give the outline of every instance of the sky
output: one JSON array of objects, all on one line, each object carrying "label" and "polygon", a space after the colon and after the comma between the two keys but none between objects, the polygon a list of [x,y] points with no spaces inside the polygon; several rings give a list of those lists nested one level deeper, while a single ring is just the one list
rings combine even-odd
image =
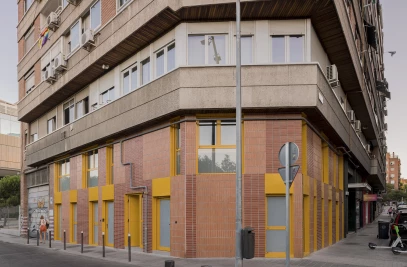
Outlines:
[{"label": "sky", "polygon": [[[389,88],[391,92],[391,99],[387,104],[389,115],[385,118],[388,125],[387,139],[388,151],[396,153],[400,157],[402,165],[402,176],[407,178],[407,174],[403,170],[407,170],[403,163],[407,164],[407,140],[403,137],[407,137],[407,120],[405,116],[407,113],[404,109],[406,107],[407,93],[406,84],[405,71],[407,68],[407,34],[402,18],[406,16],[407,6],[407,0],[382,0],[383,11],[384,37],[384,51],[398,51],[392,58],[387,52],[384,57],[385,67],[385,76],[389,84]],[[17,6],[16,1],[7,0],[2,2],[0,12],[0,25],[7,25],[2,30],[2,37],[0,53],[0,99],[13,103],[18,102],[18,93],[17,72],[16,68],[18,57],[16,34],[17,16]]]}]

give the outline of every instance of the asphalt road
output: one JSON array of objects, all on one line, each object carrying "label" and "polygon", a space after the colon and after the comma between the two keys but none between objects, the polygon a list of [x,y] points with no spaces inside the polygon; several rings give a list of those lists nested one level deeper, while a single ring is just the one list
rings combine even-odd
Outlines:
[{"label": "asphalt road", "polygon": [[123,264],[115,262],[111,262],[92,258],[69,254],[59,251],[42,249],[35,247],[16,244],[5,243],[0,240],[0,267],[70,267],[74,266],[81,267],[91,267],[130,266],[127,264]]}]

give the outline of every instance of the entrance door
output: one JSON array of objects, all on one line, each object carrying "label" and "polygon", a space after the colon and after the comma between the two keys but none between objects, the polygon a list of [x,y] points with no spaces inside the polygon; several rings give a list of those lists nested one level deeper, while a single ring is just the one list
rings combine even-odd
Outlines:
[{"label": "entrance door", "polygon": [[161,250],[166,251],[170,251],[170,199],[166,198],[167,199],[158,199],[158,210],[157,231],[158,241],[157,239],[158,249]]},{"label": "entrance door", "polygon": [[271,257],[284,257],[286,249],[286,233],[285,229],[286,221],[286,209],[285,196],[268,196],[267,199],[267,210],[266,233],[266,256]]},{"label": "entrance door", "polygon": [[92,229],[91,230],[92,234],[92,238],[91,240],[92,244],[97,245],[98,245],[98,225],[99,221],[98,216],[98,202],[92,202],[91,209],[92,207],[91,222]]},{"label": "entrance door", "polygon": [[141,202],[142,204],[141,196],[139,195],[128,195],[128,227],[127,231],[131,234],[131,246],[142,247],[142,230],[141,232],[142,226],[142,207]]},{"label": "entrance door", "polygon": [[72,222],[71,221],[72,227],[71,242],[74,243],[78,242],[77,241],[77,204],[75,203],[74,203],[70,205],[72,205],[72,212],[71,216]]},{"label": "entrance door", "polygon": [[107,236],[106,242],[107,240],[106,245],[109,246],[113,247],[114,245],[114,202],[112,201],[107,201],[106,204],[106,212],[105,210],[106,218],[106,238]]}]

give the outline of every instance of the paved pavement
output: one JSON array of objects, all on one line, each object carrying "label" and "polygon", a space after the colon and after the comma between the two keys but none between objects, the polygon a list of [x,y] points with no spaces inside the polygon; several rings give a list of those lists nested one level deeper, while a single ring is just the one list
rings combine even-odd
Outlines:
[{"label": "paved pavement", "polygon": [[[60,267],[77,265],[82,266],[122,266],[163,267],[165,260],[175,260],[175,267],[200,267],[204,265],[208,265],[214,267],[229,267],[234,266],[234,259],[181,259],[159,254],[148,254],[136,251],[132,252],[132,262],[128,264],[128,255],[126,250],[106,248],[106,258],[102,258],[102,251],[100,247],[85,246],[84,250],[84,254],[80,254],[80,245],[67,245],[67,250],[63,251],[63,245],[59,242],[52,242],[52,249],[48,249],[48,244],[42,244],[37,249],[35,240],[31,240],[29,245],[26,244],[26,239],[5,234],[0,229],[0,267],[8,266],[19,267],[23,263],[34,266],[56,266]],[[377,234],[377,222],[374,222],[356,233],[349,234],[347,238],[342,240],[336,244],[316,252],[303,259],[291,259],[291,266],[325,267],[332,266],[344,267],[342,266],[397,267],[407,267],[407,254],[395,255],[388,249],[381,249],[371,250],[367,247],[369,242],[373,242],[384,246],[388,245],[388,240],[380,240],[376,238]],[[284,267],[286,262],[282,259],[270,259],[259,258],[244,261],[244,266],[257,267]],[[36,258],[33,262],[25,260],[21,255],[27,256],[30,258]],[[388,216],[384,214],[378,218],[382,220],[389,220]],[[45,265],[34,265],[41,262]],[[69,263],[69,265],[63,265]]]}]

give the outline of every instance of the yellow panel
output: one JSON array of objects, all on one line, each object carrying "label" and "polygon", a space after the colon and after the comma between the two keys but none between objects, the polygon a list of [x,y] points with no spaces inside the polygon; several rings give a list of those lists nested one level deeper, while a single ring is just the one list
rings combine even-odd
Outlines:
[{"label": "yellow panel", "polygon": [[286,253],[284,252],[268,252],[267,254],[266,252],[266,257],[269,258],[284,258],[286,257]]},{"label": "yellow panel", "polygon": [[303,175],[303,194],[309,196],[310,192],[309,181],[309,177],[305,175]]},{"label": "yellow panel", "polygon": [[114,200],[114,184],[110,184],[112,185],[107,185],[102,187],[102,200]]},{"label": "yellow panel", "polygon": [[322,146],[323,158],[323,182],[327,184],[329,184],[329,148],[327,144],[328,143],[323,142]]},{"label": "yellow panel", "polygon": [[306,122],[303,121],[302,124],[302,167],[301,165],[303,175],[304,177],[308,175],[307,156],[307,126]]},{"label": "yellow panel", "polygon": [[332,245],[333,237],[333,228],[332,230],[333,225],[333,221],[332,204],[332,200],[328,200],[328,237],[329,245]]},{"label": "yellow panel", "polygon": [[54,203],[57,204],[62,204],[62,193],[60,192],[55,192],[54,195]]},{"label": "yellow panel", "polygon": [[344,181],[344,177],[343,164],[343,156],[339,156],[339,167],[338,165],[339,171],[339,186],[338,186],[340,190],[343,190],[344,184],[343,185]]},{"label": "yellow panel", "polygon": [[339,223],[339,201],[336,201],[335,209],[336,217],[336,241],[337,243],[340,239],[339,234],[339,226],[340,228]]},{"label": "yellow panel", "polygon": [[166,178],[161,178],[153,179],[152,184],[152,193],[153,197],[159,197],[166,196],[170,196],[170,178],[168,177]]},{"label": "yellow panel", "polygon": [[131,233],[131,246],[140,247],[142,248],[142,222],[143,224],[142,217],[142,204],[141,195],[126,195],[125,198],[125,246],[128,246],[128,234]]},{"label": "yellow panel", "polygon": [[305,196],[304,194],[303,205],[303,218],[304,222],[303,226],[304,232],[304,253],[308,253],[309,255],[310,249],[310,230],[311,232],[310,225],[310,200],[309,196]]},{"label": "yellow panel", "polygon": [[[314,241],[314,252],[317,251],[317,218],[317,199],[315,195],[316,193],[316,189],[314,192],[313,206],[314,216],[314,227],[313,231]],[[314,180],[314,185],[316,185],[316,180]]]},{"label": "yellow panel", "polygon": [[98,187],[90,187],[92,188],[88,188],[88,201],[90,202],[94,201],[98,201]]},{"label": "yellow panel", "polygon": [[70,190],[69,193],[69,197],[70,203],[76,203],[77,201],[77,190]]},{"label": "yellow panel", "polygon": [[[286,188],[284,183],[280,175],[281,174],[275,173],[273,174],[265,174],[265,194],[281,194],[285,195],[285,192]],[[293,185],[290,189],[290,194],[294,193],[293,192]]]},{"label": "yellow panel", "polygon": [[328,199],[331,200],[332,200],[332,196],[333,192],[332,191],[333,189],[331,185],[328,185]]}]

